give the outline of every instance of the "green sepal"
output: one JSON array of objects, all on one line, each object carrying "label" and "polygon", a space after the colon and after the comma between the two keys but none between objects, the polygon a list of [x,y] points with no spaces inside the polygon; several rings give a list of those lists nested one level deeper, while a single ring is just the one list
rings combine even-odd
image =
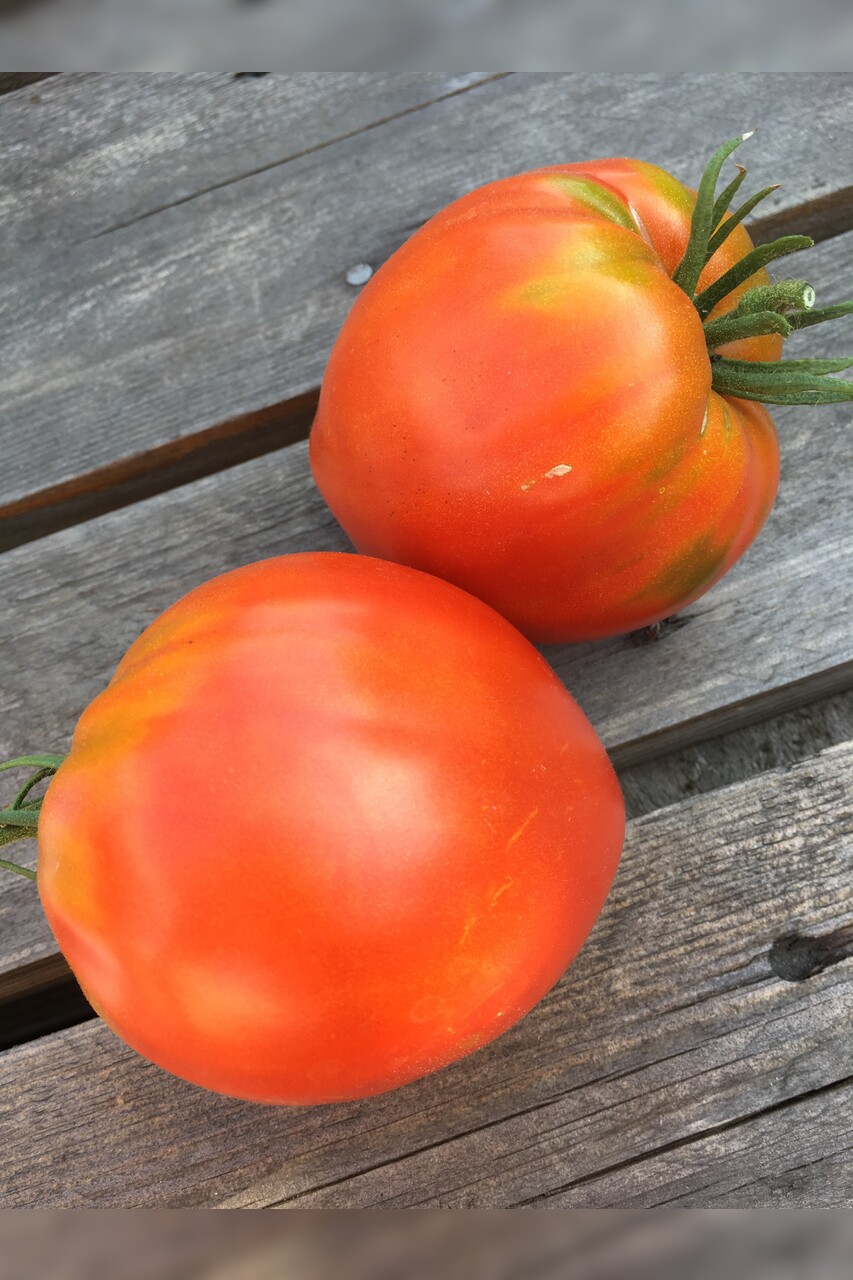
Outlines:
[{"label": "green sepal", "polygon": [[706,254],[706,263],[735,229],[752,211],[759,203],[778,188],[780,184],[775,184],[760,191],[751,197],[728,218],[719,225],[709,239]]},{"label": "green sepal", "polygon": [[819,309],[811,309],[789,313],[786,318],[793,329],[798,330],[848,315],[853,313],[853,300]]},{"label": "green sepal", "polygon": [[732,201],[747,175],[747,169],[738,163],[737,167],[739,171],[737,175],[716,200],[713,208],[712,221],[712,228],[716,228],[728,211]]},{"label": "green sepal", "polygon": [[733,341],[776,333],[786,338],[792,332],[792,328],[785,317],[775,311],[763,311],[743,314],[728,313],[715,320],[706,322],[704,328],[707,346],[711,350]]},{"label": "green sepal", "polygon": [[[9,808],[16,809],[22,806],[29,793],[35,786],[46,778],[53,775],[54,770],[49,768],[45,768],[38,771],[19,791],[12,802]],[[39,799],[35,801],[29,801],[26,807],[31,808],[40,808],[43,800]]]},{"label": "green sepal", "polygon": [[853,401],[853,383],[825,375],[853,367],[853,360],[845,359],[829,360],[803,360],[759,362],[736,360],[723,357],[712,361],[712,388],[722,395],[782,405],[789,404],[816,405]]},{"label": "green sepal", "polygon": [[769,244],[758,246],[736,263],[716,281],[693,299],[703,321],[718,303],[734,289],[749,279],[758,271],[774,260],[812,246],[814,241],[809,237],[795,235],[781,238]]},{"label": "green sepal", "polygon": [[[43,797],[31,798],[30,793],[36,785],[53,776],[66,757],[62,755],[40,754],[15,758],[0,764],[0,771],[22,768],[34,769],[35,773],[24,783],[9,806],[0,809],[0,848],[23,839],[36,838]],[[0,869],[8,870],[35,881],[36,873],[15,863],[0,859]]]},{"label": "green sepal", "polygon": [[702,270],[705,264],[708,242],[716,224],[714,220],[715,208],[715,190],[720,171],[725,160],[743,141],[752,136],[751,132],[728,141],[720,146],[710,159],[700,182],[691,223],[691,229],[684,255],[672,278],[692,299]]},{"label": "green sepal", "polygon": [[35,830],[38,824],[39,814],[38,809],[25,807],[20,809],[5,808],[0,810],[0,828],[9,827]]},{"label": "green sepal", "polygon": [[786,236],[752,250],[698,295],[694,296],[703,266],[735,227],[776,187],[765,188],[726,217],[731,202],[747,174],[740,165],[738,174],[715,200],[716,184],[724,161],[751,133],[725,143],[712,155],[699,184],[687,247],[672,279],[690,298],[700,315],[711,355],[712,386],[719,394],[776,404],[821,404],[853,401],[853,383],[830,376],[853,366],[847,359],[754,362],[725,358],[714,350],[728,342],[775,333],[785,338],[793,331],[853,313],[853,301],[816,309],[814,289],[806,281],[790,279],[749,288],[735,307],[712,320],[707,317],[732,292],[774,260],[812,246],[813,240],[806,236]]},{"label": "green sepal", "polygon": [[19,840],[36,838],[36,832],[30,829],[7,827],[0,826],[0,847]]},{"label": "green sepal", "polygon": [[0,763],[0,771],[16,768],[32,767],[38,769],[49,769],[55,772],[66,757],[62,755],[52,755],[42,754],[16,758],[6,762]]}]

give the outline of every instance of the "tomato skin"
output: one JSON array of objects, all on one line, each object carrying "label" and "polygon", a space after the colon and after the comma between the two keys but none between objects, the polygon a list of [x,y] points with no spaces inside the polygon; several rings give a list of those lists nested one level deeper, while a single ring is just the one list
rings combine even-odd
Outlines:
[{"label": "tomato skin", "polygon": [[[715,395],[700,316],[670,277],[685,248],[695,196],[664,171],[638,161],[611,160],[535,171],[480,187],[435,216],[383,265],[358,297],[331,354],[311,435],[311,463],[317,486],[358,549],[442,576],[485,600],[536,641],[579,641],[621,633],[659,621],[696,599],[726,572],[755,538],[773,503],[778,483],[778,446],[772,421],[762,406]],[[708,263],[699,285],[704,288],[752,248],[747,233],[739,226]],[[782,340],[775,335],[730,344],[722,353],[748,359],[777,360]],[[746,288],[769,279],[762,271],[722,302],[715,315],[732,307]]]},{"label": "tomato skin", "polygon": [[386,562],[351,555],[319,553],[281,557],[224,574],[185,596],[143,632],[78,723],[69,755],[49,785],[39,823],[39,891],[55,937],[93,1005],[121,1037],[164,1069],[211,1089],[256,1101],[307,1104],[369,1096],[419,1077],[492,1040],[533,1006],[562,974],[590,932],[614,876],[625,829],[619,785],[594,730],[546,663],[521,635],[485,605],[444,582]]}]

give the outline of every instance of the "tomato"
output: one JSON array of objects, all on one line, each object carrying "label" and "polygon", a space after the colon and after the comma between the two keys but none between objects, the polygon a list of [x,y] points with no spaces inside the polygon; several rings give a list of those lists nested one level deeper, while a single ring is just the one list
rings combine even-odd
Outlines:
[{"label": "tomato", "polygon": [[543,659],[516,630],[480,601],[435,578],[384,561],[320,552],[268,560],[215,577],[168,609],[130,648],[108,686],[80,717],[69,754],[49,785],[38,823],[40,896],[56,939],[97,1012],[136,1050],[169,1071],[213,1090],[265,1102],[306,1104],[361,1097],[387,1090],[451,1062],[506,1030],[556,982],[589,934],[615,873],[625,826],[619,785],[594,730]]},{"label": "tomato", "polygon": [[[739,309],[769,278],[760,265],[703,315],[701,292],[752,253],[752,241],[738,221],[688,290],[673,279],[688,245],[697,196],[657,166],[634,160],[605,160],[546,168],[491,183],[458,200],[433,218],[380,268],[357,299],[332,350],[311,435],[311,463],[318,488],[359,550],[435,573],[481,597],[536,641],[580,641],[649,626],[694,601],[726,572],[756,537],[775,499],[779,474],[778,438],[769,415],[739,364],[745,361],[760,371],[779,359],[787,302],[778,301],[767,331],[713,345],[710,323]],[[800,307],[810,307],[814,293],[806,285]],[[743,384],[737,397],[714,389]]]}]

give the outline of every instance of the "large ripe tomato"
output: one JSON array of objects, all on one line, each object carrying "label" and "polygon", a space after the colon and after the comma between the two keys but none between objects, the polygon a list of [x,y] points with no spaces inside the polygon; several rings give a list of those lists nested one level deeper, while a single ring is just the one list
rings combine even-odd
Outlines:
[{"label": "large ripe tomato", "polygon": [[312,1103],[366,1096],[400,1085],[462,1056],[505,1031],[553,985],[581,946],[604,901],[618,861],[625,823],[619,786],[594,730],[547,665],[523,637],[487,606],[442,581],[386,562],[349,555],[322,553],[282,557],[228,573],[194,590],[155,621],[126,654],[109,686],[81,716],[69,755],[49,785],[39,821],[38,889],[57,940],[92,1003],[116,1032],[149,1059],[191,1081],[232,1095],[269,1102]]},{"label": "large ripe tomato", "polygon": [[[542,169],[494,182],[460,199],[432,219],[380,268],[353,306],[330,357],[311,438],[311,463],[318,487],[358,549],[436,573],[486,600],[534,640],[561,641],[595,638],[651,624],[690,603],[723,575],[754,539],[774,502],[779,472],[777,437],[769,414],[755,399],[791,402],[793,381],[810,382],[800,399],[842,398],[841,385],[798,367],[781,390],[752,387],[738,362],[776,362],[792,294],[781,294],[762,335],[724,342],[702,326],[745,304],[746,292],[769,281],[760,266],[704,313],[700,293],[753,250],[749,235],[738,224],[688,289],[673,281],[691,232],[696,196],[663,170],[635,160],[607,160]],[[814,291],[790,283],[803,308],[811,306]],[[768,257],[811,243],[797,236]],[[716,387],[740,386],[738,397],[712,389]]]}]

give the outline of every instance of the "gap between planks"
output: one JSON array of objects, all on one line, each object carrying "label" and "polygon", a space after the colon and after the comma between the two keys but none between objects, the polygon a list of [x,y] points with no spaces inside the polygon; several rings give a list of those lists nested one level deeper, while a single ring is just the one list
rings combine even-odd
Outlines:
[{"label": "gap between planks", "polygon": [[43,1035],[70,1027],[96,1017],[62,955],[56,953],[0,975],[0,1051],[28,1042]]},{"label": "gap between planks", "polygon": [[0,553],[176,488],[308,438],[320,390],[314,388],[274,406],[233,419],[117,461],[89,473],[36,492],[19,501],[0,507]]},{"label": "gap between planks", "polygon": [[[5,551],[256,458],[307,438],[317,405],[320,387],[312,387],[276,404],[208,427],[113,462],[0,507],[0,552]],[[754,222],[749,229],[757,243],[764,243],[795,228],[821,242],[853,229],[853,186]],[[848,685],[829,684],[822,692],[833,692]]]},{"label": "gap between planks", "polygon": [[268,163],[241,172],[220,181],[201,187],[185,196],[151,208],[131,218],[116,222],[95,233],[91,238],[96,239],[127,228],[147,219],[243,181],[271,171],[344,142],[350,141],[376,129],[511,75],[511,72],[497,72],[481,76],[458,87],[390,113],[352,130],[342,132],[312,146],[297,150]]}]

